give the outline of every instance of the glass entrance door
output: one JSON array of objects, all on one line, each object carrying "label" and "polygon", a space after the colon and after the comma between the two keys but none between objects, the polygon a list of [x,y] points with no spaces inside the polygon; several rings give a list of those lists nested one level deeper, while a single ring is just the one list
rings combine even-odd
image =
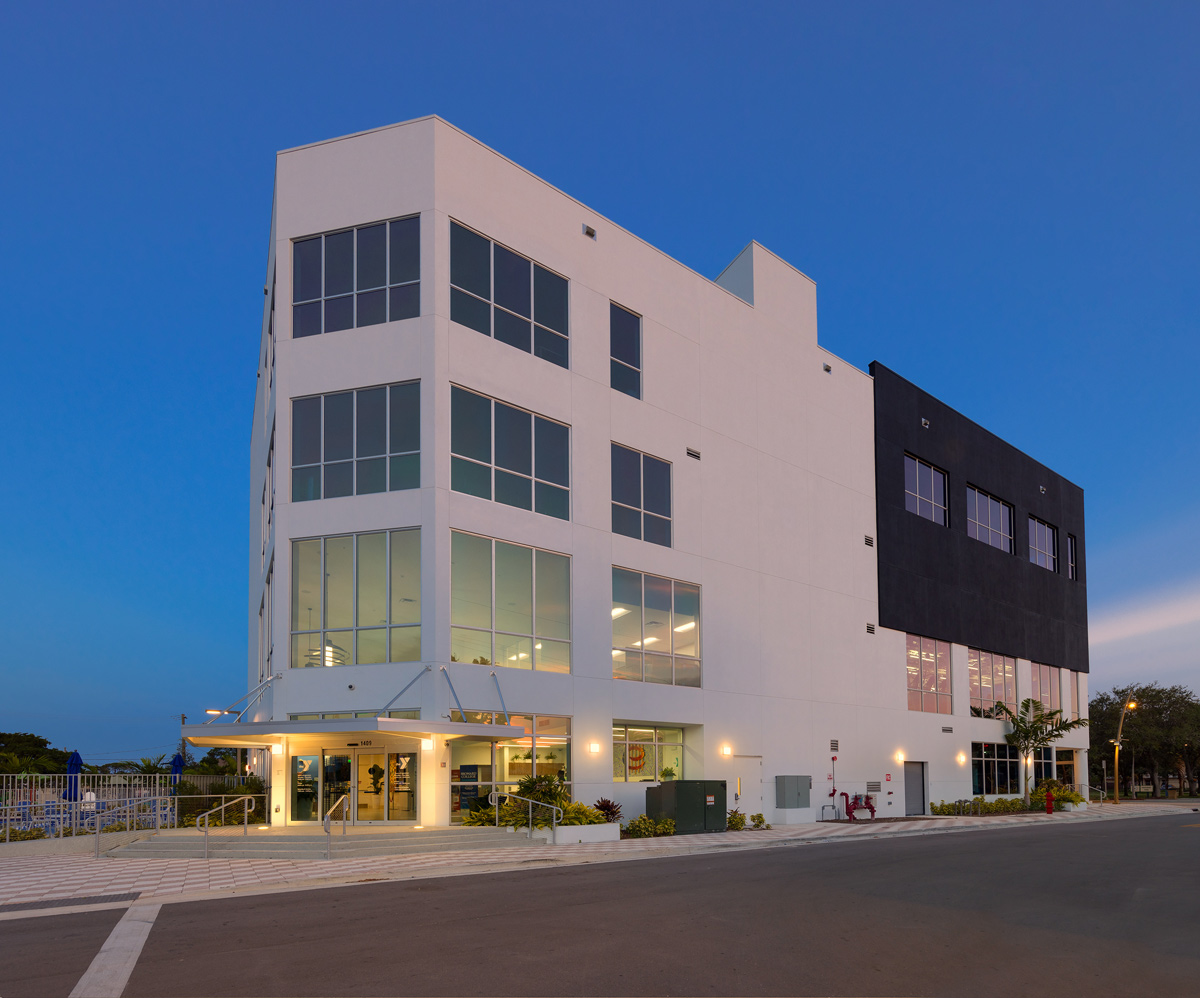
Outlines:
[{"label": "glass entrance door", "polygon": [[415,753],[392,753],[387,756],[388,784],[387,806],[389,820],[417,820],[417,796],[418,758]]},{"label": "glass entrance door", "polygon": [[322,805],[318,818],[323,818],[343,794],[350,794],[352,789],[351,779],[352,759],[351,754],[325,754],[323,770]]},{"label": "glass entrance door", "polygon": [[385,768],[386,756],[382,753],[373,753],[359,752],[356,757],[357,777],[356,813],[355,818],[356,822],[373,822],[386,820],[386,807],[385,778],[388,772]]}]

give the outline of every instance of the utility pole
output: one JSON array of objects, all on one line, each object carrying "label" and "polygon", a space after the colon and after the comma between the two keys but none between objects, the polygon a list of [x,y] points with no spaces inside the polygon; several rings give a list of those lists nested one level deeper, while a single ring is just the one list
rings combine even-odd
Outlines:
[{"label": "utility pole", "polygon": [[186,723],[186,714],[181,712],[180,717],[181,730],[180,749],[180,754],[186,763],[187,757],[186,740],[182,733],[182,728]]},{"label": "utility pole", "polygon": [[1119,803],[1119,757],[1121,737],[1123,729],[1123,724],[1126,714],[1129,709],[1136,709],[1137,705],[1136,701],[1132,700],[1128,700],[1123,706],[1120,718],[1117,735],[1114,741],[1114,789],[1113,804]]}]

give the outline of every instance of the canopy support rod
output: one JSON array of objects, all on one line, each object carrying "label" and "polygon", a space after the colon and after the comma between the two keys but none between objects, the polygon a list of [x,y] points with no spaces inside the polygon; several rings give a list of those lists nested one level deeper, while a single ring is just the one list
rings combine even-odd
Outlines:
[{"label": "canopy support rod", "polygon": [[377,718],[382,717],[389,708],[395,703],[425,674],[431,671],[431,666],[425,666],[418,674],[375,715]]},{"label": "canopy support rod", "polygon": [[441,672],[445,677],[455,702],[459,710],[461,719],[465,722],[465,714],[447,670],[446,666],[441,666]]},{"label": "canopy support rod", "polygon": [[[224,710],[214,715],[204,722],[206,724],[212,724],[216,717],[235,712],[232,708],[257,693],[261,696],[262,691],[277,677],[273,674],[256,687],[237,699]],[[239,719],[249,708],[252,704],[248,704],[239,714]]]},{"label": "canopy support rod", "polygon": [[491,677],[495,684],[503,711],[506,719],[506,724],[511,724],[510,716],[505,703],[496,672],[493,670],[491,673]]}]

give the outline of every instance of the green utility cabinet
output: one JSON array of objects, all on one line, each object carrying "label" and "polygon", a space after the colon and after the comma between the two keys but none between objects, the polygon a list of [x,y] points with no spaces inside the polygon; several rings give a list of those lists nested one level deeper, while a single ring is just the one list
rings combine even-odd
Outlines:
[{"label": "green utility cabinet", "polygon": [[725,831],[727,822],[726,781],[708,780],[677,780],[646,788],[646,814],[657,821],[669,818],[675,821],[677,834]]}]

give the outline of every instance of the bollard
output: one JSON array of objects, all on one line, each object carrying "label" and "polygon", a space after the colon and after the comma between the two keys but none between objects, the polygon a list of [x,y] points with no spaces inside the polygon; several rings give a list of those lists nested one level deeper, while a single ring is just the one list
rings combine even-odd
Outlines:
[{"label": "bollard", "polygon": [[1053,807],[1054,797],[1051,790],[1047,789],[1045,806],[1047,814],[1053,814]]}]

